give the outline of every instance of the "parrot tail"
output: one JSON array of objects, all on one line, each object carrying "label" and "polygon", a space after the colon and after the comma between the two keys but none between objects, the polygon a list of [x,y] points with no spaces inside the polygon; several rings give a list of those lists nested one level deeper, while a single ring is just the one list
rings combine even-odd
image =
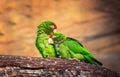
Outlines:
[{"label": "parrot tail", "polygon": [[88,63],[94,64],[98,66],[102,66],[102,63],[97,60],[94,58],[88,56],[84,56],[87,60],[88,61],[90,62]]}]

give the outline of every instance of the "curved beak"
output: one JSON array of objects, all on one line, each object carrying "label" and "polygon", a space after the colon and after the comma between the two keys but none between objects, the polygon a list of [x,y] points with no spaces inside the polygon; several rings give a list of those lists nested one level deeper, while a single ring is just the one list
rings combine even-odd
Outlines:
[{"label": "curved beak", "polygon": [[54,25],[54,30],[53,31],[54,33],[57,32],[57,27],[58,26]]},{"label": "curved beak", "polygon": [[54,33],[58,31],[56,30],[55,28],[53,31]]},{"label": "curved beak", "polygon": [[52,38],[49,38],[48,41],[49,44],[54,44],[54,42]]},{"label": "curved beak", "polygon": [[49,45],[50,44],[54,44],[53,37],[53,35],[51,33],[48,40]]}]

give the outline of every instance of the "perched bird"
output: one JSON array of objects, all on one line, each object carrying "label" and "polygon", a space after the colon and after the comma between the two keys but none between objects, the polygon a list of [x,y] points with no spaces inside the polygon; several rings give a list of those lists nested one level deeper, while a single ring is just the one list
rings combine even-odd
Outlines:
[{"label": "perched bird", "polygon": [[[54,42],[55,49],[57,53],[59,56],[59,57],[67,59],[71,58],[75,58],[78,59],[83,62],[94,64],[98,66],[101,66],[103,64],[97,60],[84,46],[83,48],[83,45],[76,40],[72,38],[68,37],[66,37],[61,33],[57,32],[53,34],[53,38],[52,39]],[[53,44],[52,42],[51,44]]]},{"label": "perched bird", "polygon": [[56,29],[57,28],[54,22],[49,21],[45,21],[41,23],[37,28],[37,35],[36,42],[36,46],[41,54],[43,58],[50,57],[57,57],[57,55],[54,49],[54,46],[48,42],[54,43],[53,42],[51,38],[53,37],[51,36],[50,36]]}]

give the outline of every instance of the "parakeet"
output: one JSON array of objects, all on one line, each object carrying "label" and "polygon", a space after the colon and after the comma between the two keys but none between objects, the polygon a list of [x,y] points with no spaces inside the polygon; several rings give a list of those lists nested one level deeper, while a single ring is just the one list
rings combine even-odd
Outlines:
[{"label": "parakeet", "polygon": [[48,42],[54,42],[50,39],[53,37],[50,36],[56,29],[57,28],[55,23],[50,21],[45,21],[41,23],[37,28],[37,35],[36,42],[36,46],[41,54],[43,58],[50,57],[57,57],[57,55],[54,49],[54,46]]},{"label": "parakeet", "polygon": [[74,58],[81,60],[80,61],[88,63],[94,64],[98,66],[101,66],[103,64],[97,60],[83,45],[76,40],[72,38],[68,37],[66,37],[61,33],[57,32],[55,33],[54,34],[52,40],[54,41],[55,49],[58,54],[61,58],[67,58],[65,59]]}]

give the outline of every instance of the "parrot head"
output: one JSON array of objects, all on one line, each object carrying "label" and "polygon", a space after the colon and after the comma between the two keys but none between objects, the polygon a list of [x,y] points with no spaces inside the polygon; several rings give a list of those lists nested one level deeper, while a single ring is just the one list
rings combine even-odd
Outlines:
[{"label": "parrot head", "polygon": [[56,32],[54,34],[50,34],[49,39],[48,43],[49,42],[51,44],[61,43],[65,38],[65,37],[62,33]]},{"label": "parrot head", "polygon": [[40,31],[45,33],[49,35],[52,33],[56,32],[57,27],[55,23],[51,21],[43,21],[38,27],[38,34]]}]

